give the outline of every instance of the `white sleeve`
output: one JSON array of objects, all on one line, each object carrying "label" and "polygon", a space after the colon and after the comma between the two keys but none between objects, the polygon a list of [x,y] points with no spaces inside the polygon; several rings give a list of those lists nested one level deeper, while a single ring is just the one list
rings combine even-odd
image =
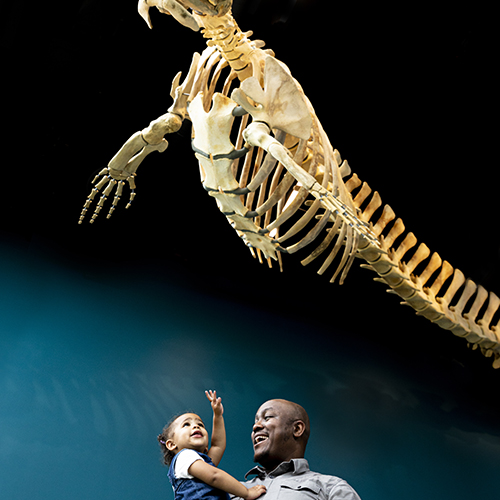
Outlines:
[{"label": "white sleeve", "polygon": [[201,456],[195,451],[190,449],[184,449],[179,452],[177,456],[174,468],[174,474],[177,479],[191,479],[195,477],[188,473],[189,468],[195,461],[199,460],[203,460]]}]

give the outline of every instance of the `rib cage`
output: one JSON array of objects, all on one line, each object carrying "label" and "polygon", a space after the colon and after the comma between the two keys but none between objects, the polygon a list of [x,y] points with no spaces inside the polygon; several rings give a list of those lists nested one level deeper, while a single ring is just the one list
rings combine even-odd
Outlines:
[{"label": "rib cage", "polygon": [[[493,368],[500,368],[500,320],[493,324],[496,315],[500,308],[500,300],[493,292],[489,293],[441,258],[436,252],[432,253],[424,243],[417,244],[417,239],[412,232],[405,233],[405,226],[388,204],[383,207],[381,215],[376,215],[382,206],[381,196],[351,172],[350,167],[331,146],[311,106],[311,112],[314,122],[312,139],[307,143],[275,130],[275,137],[289,148],[297,163],[301,165],[327,189],[337,195],[350,211],[365,223],[370,225],[379,243],[379,247],[364,239],[358,242],[344,222],[326,209],[320,215],[321,203],[317,200],[310,200],[310,193],[296,182],[276,160],[262,150],[251,151],[244,160],[234,160],[233,171],[239,182],[249,214],[265,234],[276,230],[275,239],[282,245],[293,237],[300,238],[283,250],[290,255],[314,242],[316,246],[301,264],[308,265],[326,252],[326,258],[318,271],[321,275],[330,267],[341,247],[345,246],[341,262],[330,281],[334,281],[340,272],[342,283],[355,255],[367,261],[361,266],[377,273],[375,280],[388,285],[389,291],[403,298],[402,304],[411,306],[421,316],[464,339],[475,349],[479,349],[487,357],[494,357]],[[202,67],[191,93],[191,98],[201,90],[204,94],[205,109],[209,109],[217,82],[227,64],[213,48],[202,54]],[[241,118],[235,142],[236,150],[243,146],[242,133],[248,123],[249,115]],[[222,93],[229,96],[234,82],[238,82],[235,72],[231,72],[224,83]],[[280,230],[285,222],[292,226],[281,236]],[[333,222],[325,234],[324,229]],[[256,256],[263,261],[258,250]]]},{"label": "rib cage", "polygon": [[[315,241],[321,234],[332,214],[328,211],[320,216],[312,230],[310,225],[322,204],[315,199],[300,217],[295,217],[304,206],[304,202],[310,195],[309,191],[299,185],[295,179],[277,160],[260,148],[252,148],[243,161],[239,159],[234,160],[232,170],[235,177],[238,181],[244,203],[248,210],[247,217],[252,219],[263,235],[274,231],[273,239],[280,245],[291,238],[306,232],[299,240],[287,247],[279,247],[286,253],[294,253]],[[300,140],[279,130],[275,130],[275,138],[289,149],[296,163],[302,166],[311,175],[316,177],[324,188],[334,192],[346,210],[354,214],[355,209],[350,196],[341,179],[340,156],[332,148],[311,105],[307,102],[313,122],[310,141]],[[200,57],[197,75],[190,94],[190,102],[199,92],[203,92],[203,108],[208,112],[223,70],[229,66],[214,45],[210,44]],[[330,265],[344,243],[343,256],[334,275],[333,281],[341,272],[340,281],[342,283],[355,258],[359,235],[339,217],[335,225],[341,230],[324,269]],[[249,115],[244,115],[239,125],[233,124],[235,150],[243,147],[243,132],[249,121]],[[235,71],[231,71],[221,86],[221,93],[228,97],[238,80]],[[334,240],[335,231],[324,239],[321,248],[325,248]],[[283,235],[279,234],[282,227],[289,220],[291,225]],[[250,247],[251,252],[262,262],[261,252]],[[277,254],[281,266],[281,253]]]}]

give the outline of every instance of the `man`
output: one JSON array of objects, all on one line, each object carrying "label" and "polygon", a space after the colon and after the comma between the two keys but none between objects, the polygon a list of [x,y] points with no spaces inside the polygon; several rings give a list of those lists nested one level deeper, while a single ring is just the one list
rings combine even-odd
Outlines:
[{"label": "man", "polygon": [[286,400],[277,399],[268,401],[261,406],[256,415],[252,433],[252,440],[254,448],[254,462],[261,464],[249,471],[245,477],[256,476],[245,483],[248,488],[261,483],[266,486],[267,492],[261,499],[274,500],[298,500],[360,500],[359,496],[347,482],[337,477],[325,475],[310,471],[308,463],[304,456],[310,429],[309,419],[307,413],[300,405]]}]

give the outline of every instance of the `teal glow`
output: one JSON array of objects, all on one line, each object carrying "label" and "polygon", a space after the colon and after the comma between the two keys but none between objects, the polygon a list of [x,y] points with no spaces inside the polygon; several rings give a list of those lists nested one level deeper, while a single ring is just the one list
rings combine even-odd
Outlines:
[{"label": "teal glow", "polygon": [[396,365],[349,342],[332,342],[303,323],[202,294],[166,277],[159,279],[147,270],[129,274],[119,267],[93,270],[32,252],[6,247],[1,248],[0,335],[0,492],[8,500],[120,499],[172,499],[172,492],[161,464],[155,437],[172,414],[193,408],[210,422],[210,408],[202,391],[213,387],[223,396],[228,435],[228,448],[221,467],[241,479],[253,463],[249,436],[256,408],[268,398],[281,397],[296,400],[307,408],[314,424],[308,454],[314,469],[341,476],[353,484],[364,500],[476,498],[480,483],[482,499],[496,498],[495,476],[500,450],[499,423],[484,426],[484,420],[437,387],[410,377]]}]

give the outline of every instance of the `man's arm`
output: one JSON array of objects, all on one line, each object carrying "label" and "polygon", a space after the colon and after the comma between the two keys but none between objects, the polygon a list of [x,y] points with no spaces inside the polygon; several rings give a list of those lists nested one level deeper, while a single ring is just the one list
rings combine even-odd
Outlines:
[{"label": "man's arm", "polygon": [[328,496],[329,500],[361,500],[359,496],[355,490],[344,480],[340,480],[329,492]]},{"label": "man's arm", "polygon": [[211,404],[213,412],[213,421],[211,443],[208,455],[216,466],[220,463],[226,447],[226,437],[225,426],[223,416],[223,408],[221,398],[217,398],[216,391],[209,391],[205,391],[205,392]]}]

